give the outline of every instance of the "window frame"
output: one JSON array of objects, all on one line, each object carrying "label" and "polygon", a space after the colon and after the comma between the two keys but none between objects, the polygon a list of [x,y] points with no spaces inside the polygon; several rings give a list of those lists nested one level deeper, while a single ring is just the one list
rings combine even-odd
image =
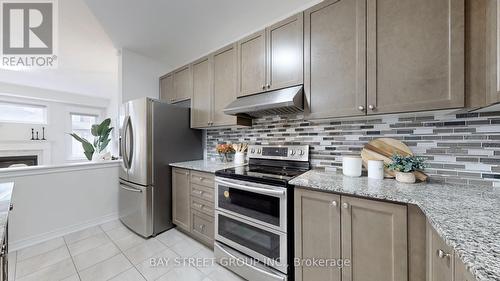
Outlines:
[{"label": "window frame", "polygon": [[45,125],[45,126],[49,124],[48,119],[49,121],[49,105],[42,103],[19,101],[11,99],[0,97],[0,104],[9,104],[34,108],[42,108],[43,110],[43,120],[40,122],[21,121],[9,120],[4,120],[0,119],[0,123],[3,124],[17,124],[38,125]]},{"label": "window frame", "polygon": [[[96,123],[101,122],[102,111],[98,109],[90,108],[86,109],[74,107],[67,110],[65,115],[67,119],[67,124],[68,132],[73,133],[73,127],[72,116],[74,115],[85,116],[96,117]],[[83,161],[81,160],[89,161],[82,152],[82,156],[74,155],[73,152],[73,137],[68,134],[67,142],[66,157],[66,161]],[[89,140],[92,144],[93,140]]]}]

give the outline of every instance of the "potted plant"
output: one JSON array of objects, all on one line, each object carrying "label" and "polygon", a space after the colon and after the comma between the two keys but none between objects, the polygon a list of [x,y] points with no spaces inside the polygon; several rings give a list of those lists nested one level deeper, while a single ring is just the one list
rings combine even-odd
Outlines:
[{"label": "potted plant", "polygon": [[111,160],[111,154],[108,152],[103,152],[106,148],[111,140],[109,137],[113,127],[110,127],[111,119],[107,118],[99,124],[92,125],[91,129],[91,133],[94,137],[93,143],[82,137],[81,137],[74,133],[69,134],[82,144],[86,158],[90,161],[91,160],[98,161],[107,160]]},{"label": "potted plant", "polygon": [[218,144],[216,148],[216,150],[218,153],[222,163],[228,162],[228,155],[229,153],[233,153],[235,151],[232,146],[233,145],[227,144]]},{"label": "potted plant", "polygon": [[396,180],[400,182],[407,183],[415,183],[416,179],[413,172],[418,171],[423,171],[426,167],[425,158],[411,155],[404,156],[397,154],[395,154],[391,157],[392,163],[386,164],[386,167],[390,170],[395,171],[396,175]]}]

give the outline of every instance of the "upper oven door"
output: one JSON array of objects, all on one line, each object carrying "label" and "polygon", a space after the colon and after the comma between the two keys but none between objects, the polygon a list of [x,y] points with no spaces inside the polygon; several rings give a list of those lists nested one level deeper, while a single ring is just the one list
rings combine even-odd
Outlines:
[{"label": "upper oven door", "polygon": [[215,200],[216,208],[225,212],[248,220],[286,233],[287,229],[287,191],[285,187],[272,186],[236,180],[216,177],[216,193]]}]

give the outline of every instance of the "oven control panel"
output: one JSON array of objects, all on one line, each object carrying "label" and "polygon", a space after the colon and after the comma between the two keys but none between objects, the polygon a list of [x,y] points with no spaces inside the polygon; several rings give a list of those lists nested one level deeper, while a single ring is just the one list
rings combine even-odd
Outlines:
[{"label": "oven control panel", "polygon": [[309,145],[282,145],[275,146],[257,145],[250,145],[248,148],[248,158],[269,159],[281,160],[304,161],[309,161]]}]

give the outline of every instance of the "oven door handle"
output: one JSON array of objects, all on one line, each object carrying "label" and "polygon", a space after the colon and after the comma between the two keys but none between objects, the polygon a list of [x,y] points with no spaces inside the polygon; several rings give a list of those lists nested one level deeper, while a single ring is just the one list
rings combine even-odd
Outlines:
[{"label": "oven door handle", "polygon": [[242,190],[259,193],[262,194],[274,196],[281,196],[285,194],[285,190],[272,190],[263,188],[251,187],[244,185],[229,182],[218,179],[214,180],[220,184],[227,185],[231,187],[234,187]]}]

